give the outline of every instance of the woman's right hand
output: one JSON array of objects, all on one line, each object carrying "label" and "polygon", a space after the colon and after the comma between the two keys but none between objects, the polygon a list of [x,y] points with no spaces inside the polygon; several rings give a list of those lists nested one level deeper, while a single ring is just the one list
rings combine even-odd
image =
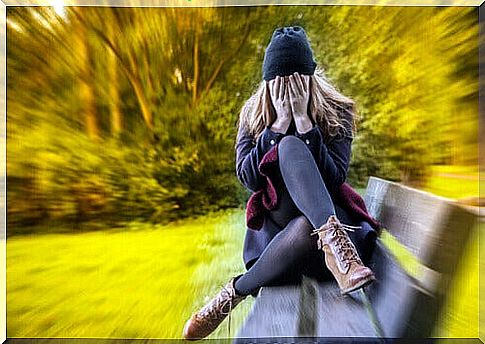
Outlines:
[{"label": "woman's right hand", "polygon": [[269,85],[271,98],[273,105],[276,111],[276,119],[271,126],[271,130],[284,134],[285,134],[289,127],[292,119],[291,106],[290,108],[289,89],[287,83],[284,77],[278,76],[276,78],[269,81]]}]

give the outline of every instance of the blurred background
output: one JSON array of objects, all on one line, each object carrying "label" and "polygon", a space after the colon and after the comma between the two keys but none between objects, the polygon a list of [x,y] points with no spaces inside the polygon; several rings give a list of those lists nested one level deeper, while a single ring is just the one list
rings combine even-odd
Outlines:
[{"label": "blurred background", "polygon": [[[7,337],[75,337],[180,338],[184,321],[236,273],[244,271],[241,246],[245,232],[244,206],[249,195],[235,178],[234,148],[239,110],[263,78],[261,69],[265,48],[276,26],[301,24],[307,32],[316,60],[339,90],[356,100],[359,115],[348,180],[362,195],[370,175],[395,181],[474,206],[479,206],[478,103],[478,9],[473,7],[285,6],[179,8],[67,7],[59,6],[7,7]],[[472,240],[442,321],[436,336],[478,337],[478,240]],[[231,325],[237,328],[252,305],[252,298],[235,309]],[[228,335],[222,325],[210,338]]]}]

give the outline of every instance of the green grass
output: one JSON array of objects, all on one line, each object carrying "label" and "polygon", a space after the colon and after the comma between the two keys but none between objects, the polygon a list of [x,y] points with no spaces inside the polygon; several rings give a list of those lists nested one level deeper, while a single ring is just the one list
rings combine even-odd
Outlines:
[{"label": "green grass", "polygon": [[[240,245],[244,231],[243,212],[231,211],[157,228],[146,225],[140,225],[130,231],[107,231],[77,234],[51,234],[8,238],[7,244],[7,337],[106,337],[129,338],[180,338],[184,322],[196,308],[200,306],[205,296],[217,292],[217,286],[227,281],[232,273],[243,271]],[[232,328],[236,328],[244,316],[243,312],[248,310],[250,301],[233,312]],[[224,336],[225,326],[221,326],[215,336]]]}]

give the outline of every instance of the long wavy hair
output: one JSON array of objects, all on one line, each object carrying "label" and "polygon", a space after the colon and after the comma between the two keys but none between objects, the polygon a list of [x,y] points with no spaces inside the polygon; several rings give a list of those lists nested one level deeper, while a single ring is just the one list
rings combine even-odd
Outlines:
[{"label": "long wavy hair", "polygon": [[[310,76],[310,93],[308,109],[312,119],[316,119],[316,124],[322,129],[325,141],[328,142],[337,137],[349,136],[354,137],[357,129],[357,116],[355,101],[339,92],[331,83],[325,75],[323,69],[317,66],[313,75]],[[247,130],[256,140],[265,128],[273,123],[276,118],[276,113],[271,101],[269,86],[269,82],[263,79],[257,89],[245,103],[241,109],[238,122],[240,126],[244,126]]]}]

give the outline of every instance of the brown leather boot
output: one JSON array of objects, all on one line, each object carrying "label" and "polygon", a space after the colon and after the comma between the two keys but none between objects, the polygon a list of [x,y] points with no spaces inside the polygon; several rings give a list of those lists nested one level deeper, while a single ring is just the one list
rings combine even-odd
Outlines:
[{"label": "brown leather boot", "polygon": [[232,310],[242,301],[248,296],[237,294],[234,285],[235,280],[242,275],[239,275],[234,277],[221,289],[217,295],[200,310],[192,315],[190,319],[186,323],[183,330],[183,337],[188,340],[196,340],[205,338],[215,330],[229,314],[228,331],[230,337],[230,315]]},{"label": "brown leather boot", "polygon": [[359,256],[356,248],[350,238],[346,230],[353,230],[353,228],[358,228],[361,226],[352,226],[341,223],[335,215],[331,215],[328,219],[326,223],[319,228],[314,230],[311,235],[318,234],[318,248],[323,250],[325,254],[325,260],[327,268],[331,271],[339,286],[342,295],[352,292],[369,284],[376,279],[371,269],[365,266]]}]

